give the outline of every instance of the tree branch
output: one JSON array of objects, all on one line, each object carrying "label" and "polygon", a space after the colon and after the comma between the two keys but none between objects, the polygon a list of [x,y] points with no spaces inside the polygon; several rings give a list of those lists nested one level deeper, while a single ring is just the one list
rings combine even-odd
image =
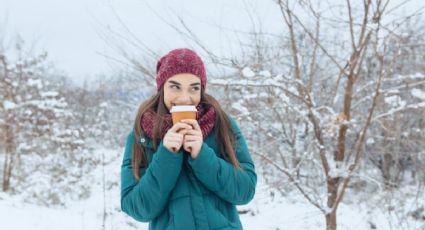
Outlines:
[{"label": "tree branch", "polygon": [[301,193],[306,199],[307,201],[316,207],[324,214],[326,214],[326,212],[324,208],[318,203],[313,200],[304,190],[298,182],[299,181],[295,179],[290,172],[285,169],[281,167],[272,160],[267,157],[263,154],[259,152],[255,151],[253,151],[254,154],[260,157],[268,163],[272,165],[278,170],[286,175],[289,179]]}]

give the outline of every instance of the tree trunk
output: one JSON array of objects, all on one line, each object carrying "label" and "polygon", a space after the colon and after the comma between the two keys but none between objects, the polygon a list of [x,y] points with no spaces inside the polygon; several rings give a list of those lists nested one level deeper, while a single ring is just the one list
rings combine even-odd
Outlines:
[{"label": "tree trunk", "polygon": [[5,132],[5,147],[6,145],[5,152],[5,156],[3,169],[3,173],[2,190],[5,192],[9,190],[10,186],[10,179],[12,170],[12,159],[13,147],[12,149],[13,143],[13,133],[12,133],[9,125],[6,125]]},{"label": "tree trunk", "polygon": [[9,169],[7,168],[11,167],[9,165],[9,154],[6,150],[5,156],[3,168],[2,189],[5,193],[9,188],[10,175],[8,175]]},{"label": "tree trunk", "polygon": [[337,217],[336,214],[336,210],[332,212],[327,214],[326,217],[326,230],[335,230],[337,229],[336,218]]},{"label": "tree trunk", "polygon": [[105,170],[105,154],[103,150],[102,152],[102,183],[103,201],[103,211],[102,226],[102,230],[105,230],[106,220],[107,215],[106,206],[106,187]]},{"label": "tree trunk", "polygon": [[386,189],[390,189],[392,187],[391,170],[393,159],[392,155],[389,153],[384,153],[383,161],[382,166],[382,172],[384,180],[385,187]]},{"label": "tree trunk", "polygon": [[[334,205],[339,205],[334,203],[338,202],[337,201],[338,190],[339,182],[339,178],[328,178],[327,185],[328,196],[327,205],[330,210]],[[336,222],[336,214],[337,208],[335,208],[335,210],[331,212],[326,215],[326,229],[329,230],[336,230],[337,225]]]}]

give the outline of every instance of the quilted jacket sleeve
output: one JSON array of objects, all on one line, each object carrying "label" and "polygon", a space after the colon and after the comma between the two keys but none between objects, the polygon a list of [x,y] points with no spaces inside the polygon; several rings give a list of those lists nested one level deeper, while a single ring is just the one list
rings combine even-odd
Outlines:
[{"label": "quilted jacket sleeve", "polygon": [[134,131],[128,135],[121,170],[121,209],[130,216],[139,221],[148,222],[158,216],[167,204],[169,196],[176,183],[181,170],[183,157],[181,153],[175,154],[167,150],[161,142],[148,167],[140,170],[141,179],[138,182],[134,177],[132,171],[131,159],[134,139]]},{"label": "quilted jacket sleeve", "polygon": [[203,143],[201,150],[196,160],[190,158],[189,163],[193,170],[195,175],[209,190],[230,203],[237,205],[246,204],[254,197],[257,178],[254,165],[248,149],[246,143],[245,139],[235,121],[231,117],[230,118],[236,138],[236,154],[240,164],[240,168],[236,168],[230,163],[217,156],[213,149],[208,146],[207,144]]}]

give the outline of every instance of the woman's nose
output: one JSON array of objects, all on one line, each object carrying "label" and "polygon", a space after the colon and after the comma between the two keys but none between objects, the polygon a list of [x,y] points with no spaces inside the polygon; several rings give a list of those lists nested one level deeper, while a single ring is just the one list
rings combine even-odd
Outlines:
[{"label": "woman's nose", "polygon": [[189,104],[191,103],[191,99],[189,94],[185,93],[181,93],[183,94],[179,95],[176,102],[179,104]]}]

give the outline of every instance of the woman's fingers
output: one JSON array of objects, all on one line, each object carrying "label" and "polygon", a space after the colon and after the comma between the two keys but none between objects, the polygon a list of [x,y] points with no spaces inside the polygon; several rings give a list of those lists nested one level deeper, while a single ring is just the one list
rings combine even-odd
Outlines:
[{"label": "woman's fingers", "polygon": [[192,141],[200,141],[202,137],[197,135],[185,135],[184,138],[184,142],[189,141],[189,142]]},{"label": "woman's fingers", "polygon": [[203,142],[203,137],[202,132],[199,125],[197,121],[193,119],[187,119],[175,124],[174,123],[173,127],[168,130],[164,138],[164,145],[170,150],[176,152],[183,146],[184,149],[192,154],[194,153],[197,155]]},{"label": "woman's fingers", "polygon": [[194,127],[192,128],[199,131],[201,130],[199,125],[197,121],[198,120],[190,119],[184,119],[186,120],[182,120],[181,122],[189,125],[192,127]]},{"label": "woman's fingers", "polygon": [[180,130],[191,130],[192,128],[192,126],[188,124],[181,122],[179,122],[175,124],[168,130],[175,133],[179,133]]},{"label": "woman's fingers", "polygon": [[[165,136],[167,137],[167,138],[171,140],[183,140],[184,136],[182,133],[175,133],[171,132],[166,134],[169,134]],[[165,137],[164,138],[165,140]]]},{"label": "woman's fingers", "polygon": [[183,146],[185,151],[189,152],[190,154],[192,151],[192,146],[186,144],[186,145]]},{"label": "woman's fingers", "polygon": [[[182,128],[186,129],[188,128],[187,126],[189,125],[181,124],[176,124],[170,129],[169,129],[164,137],[163,142],[165,147],[169,150],[176,153],[181,147],[183,145],[184,135],[181,133],[176,132],[175,130],[178,130]],[[190,129],[192,128],[190,127],[189,127]]]},{"label": "woman's fingers", "polygon": [[189,135],[202,137],[203,135],[202,136],[202,131],[198,130],[193,130],[193,129],[191,130],[187,130],[186,135],[187,136]]},{"label": "woman's fingers", "polygon": [[184,135],[183,147],[186,151],[190,153],[192,158],[195,159],[196,159],[199,153],[203,143],[203,139],[202,132],[199,130],[193,129],[195,130],[189,130],[185,136]]}]

